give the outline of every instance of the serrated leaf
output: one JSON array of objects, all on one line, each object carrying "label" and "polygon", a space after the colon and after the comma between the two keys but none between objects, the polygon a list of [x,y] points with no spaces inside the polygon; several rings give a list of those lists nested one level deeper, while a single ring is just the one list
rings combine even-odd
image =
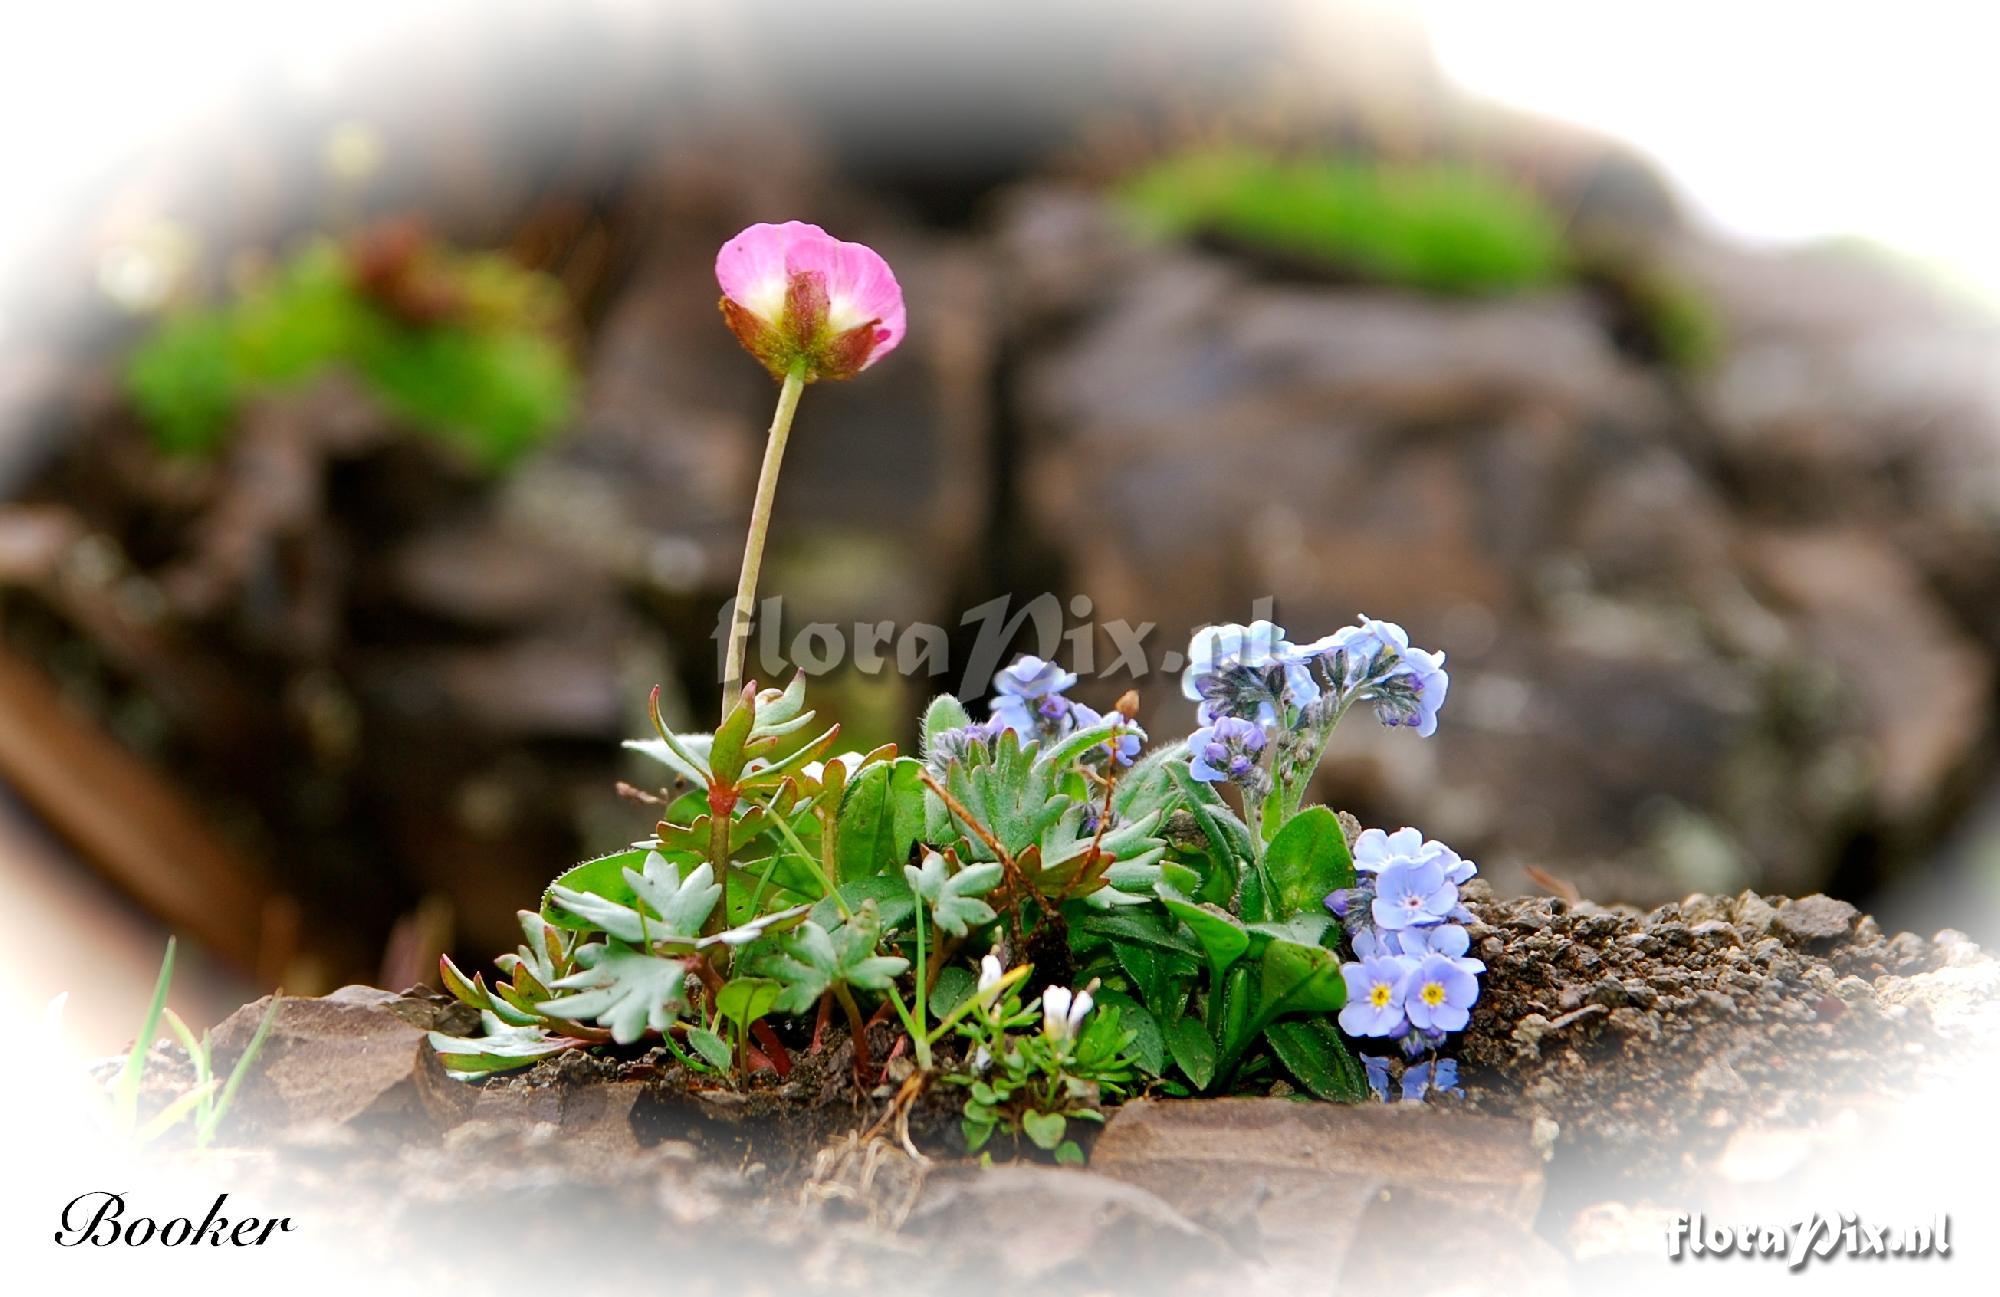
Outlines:
[{"label": "serrated leaf", "polygon": [[624,947],[592,944],[577,952],[583,970],[557,981],[551,989],[573,992],[537,1006],[545,1014],[575,1020],[592,1019],[610,1030],[615,1041],[624,1045],[638,1039],[648,1028],[664,1034],[687,1006],[686,984],[690,973],[685,959],[664,958]]},{"label": "serrated leaf", "polygon": [[994,921],[996,913],[987,903],[977,898],[993,890],[1002,880],[1003,868],[997,863],[967,865],[952,873],[942,853],[928,852],[921,867],[905,865],[904,872],[912,891],[927,902],[937,929],[953,936],[964,937],[970,927]]},{"label": "serrated leaf", "polygon": [[905,957],[876,955],[881,933],[880,918],[872,904],[866,904],[847,922],[832,930],[808,919],[782,941],[750,960],[752,973],[777,979],[785,988],[774,1007],[785,1013],[806,1013],[833,985],[842,984],[869,990],[883,990],[910,965]]},{"label": "serrated leaf", "polygon": [[1273,890],[1272,913],[1281,918],[1307,912],[1324,913],[1325,898],[1335,890],[1354,886],[1355,872],[1338,817],[1328,808],[1319,804],[1292,815],[1277,831],[1265,853],[1264,868]]},{"label": "serrated leaf", "polygon": [[1177,741],[1148,751],[1119,778],[1113,796],[1114,808],[1122,820],[1131,821],[1154,813],[1162,817],[1180,801],[1179,790],[1167,768],[1169,763],[1186,763],[1185,741]]},{"label": "serrated leaf", "polygon": [[659,852],[647,853],[641,870],[621,869],[622,883],[632,902],[621,903],[595,893],[575,890],[560,883],[550,885],[548,897],[561,910],[622,941],[635,944],[668,942],[677,939],[691,944],[722,893],[706,861],[692,869],[685,879]]},{"label": "serrated leaf", "polygon": [[1166,1029],[1165,1036],[1168,1050],[1176,1064],[1198,1090],[1205,1090],[1214,1077],[1216,1062],[1215,1043],[1202,1023],[1197,1018],[1185,1017],[1175,1021]]},{"label": "serrated leaf", "polygon": [[580,862],[556,878],[544,892],[541,915],[550,922],[567,930],[590,930],[592,925],[564,911],[551,900],[551,893],[558,887],[626,905],[632,904],[635,898],[624,877],[625,869],[641,867],[655,847],[650,843],[641,843],[626,849]]}]

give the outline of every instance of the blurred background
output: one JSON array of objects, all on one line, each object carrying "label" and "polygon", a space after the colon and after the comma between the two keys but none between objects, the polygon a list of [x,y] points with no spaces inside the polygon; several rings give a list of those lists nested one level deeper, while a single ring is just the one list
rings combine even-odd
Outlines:
[{"label": "blurred background", "polygon": [[[660,681],[673,717],[699,725],[715,704],[713,626],[733,580],[772,388],[715,315],[714,248],[747,222],[806,218],[885,253],[910,301],[909,341],[861,381],[812,391],[789,457],[763,590],[786,596],[785,622],[937,622],[969,650],[963,611],[996,597],[1088,596],[1097,618],[1152,624],[1155,654],[1271,595],[1281,623],[1310,638],[1368,611],[1451,655],[1448,725],[1428,743],[1352,725],[1326,767],[1323,795],[1375,824],[1417,823],[1479,860],[1497,886],[1651,904],[1698,891],[1830,892],[1877,911],[1886,926],[1986,934],[1999,881],[2000,269],[1981,134],[1999,107],[1978,7],[1239,0],[1227,6],[531,2],[257,6],[214,0],[181,7],[67,6],[0,55],[8,200],[0,220],[0,874],[13,920],[3,989],[20,1005],[66,990],[105,1049],[137,1018],[166,931],[183,936],[183,1009],[201,1023],[260,990],[424,980],[445,948],[482,967],[561,867],[645,835],[653,817],[615,785],[658,780],[619,752]],[[904,740],[935,681],[841,670],[814,687],[856,746]],[[1137,681],[1155,735],[1185,733],[1192,710],[1162,675]],[[1135,682],[1121,676],[1078,691],[1101,706]]]}]

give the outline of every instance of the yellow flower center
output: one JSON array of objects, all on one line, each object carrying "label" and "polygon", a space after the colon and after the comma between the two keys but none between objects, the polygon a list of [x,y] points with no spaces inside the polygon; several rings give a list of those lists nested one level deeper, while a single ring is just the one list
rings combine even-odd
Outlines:
[{"label": "yellow flower center", "polygon": [[1385,983],[1378,983],[1371,988],[1370,995],[1370,1001],[1372,1006],[1378,1009],[1388,1007],[1392,994],[1392,988]]},{"label": "yellow flower center", "polygon": [[1426,1005],[1435,1007],[1443,1003],[1445,999],[1445,991],[1441,983],[1432,982],[1424,985],[1421,990],[1420,995]]}]

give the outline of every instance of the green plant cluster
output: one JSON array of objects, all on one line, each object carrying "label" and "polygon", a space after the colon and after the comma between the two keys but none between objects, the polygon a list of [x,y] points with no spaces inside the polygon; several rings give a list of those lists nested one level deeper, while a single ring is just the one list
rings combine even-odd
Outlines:
[{"label": "green plant cluster", "polygon": [[162,449],[180,453],[211,453],[225,441],[244,404],[340,368],[352,373],[395,415],[441,440],[481,468],[500,469],[543,441],[568,418],[576,382],[573,363],[559,332],[560,292],[552,282],[497,255],[455,253],[433,244],[420,250],[435,309],[408,310],[372,287],[351,251],[327,239],[316,239],[223,305],[182,310],[168,317],[132,351],[124,370],[125,388]]},{"label": "green plant cluster", "polygon": [[[840,1013],[860,1072],[873,1075],[867,1029],[880,1021],[900,1026],[925,1080],[945,1074],[935,1048],[953,1034],[984,1050],[992,1070],[952,1072],[971,1087],[967,1134],[979,1143],[1003,1127],[1055,1152],[1067,1141],[1061,1128],[1135,1084],[1181,1095],[1269,1087],[1281,1079],[1323,1097],[1353,1101],[1367,1094],[1362,1072],[1329,1018],[1345,1001],[1336,924],[1324,900],[1355,877],[1338,818],[1322,805],[1262,817],[1254,833],[1211,786],[1191,778],[1185,744],[1166,744],[1123,769],[1111,746],[1128,724],[1120,714],[1046,742],[1003,729],[984,742],[960,742],[971,721],[957,700],[941,696],[926,710],[922,756],[899,755],[893,746],[832,756],[839,729],[815,725],[800,676],[785,690],[746,691],[714,734],[673,734],[654,716],[659,738],[629,745],[661,761],[687,790],[671,798],[653,837],[565,872],[522,920],[527,940],[493,986],[444,960],[446,986],[483,1015],[483,1035],[432,1037],[449,1071],[466,1079],[528,1064],[558,1051],[656,1036],[691,1069],[744,1081],[758,1068],[789,1069],[786,1046]],[[1089,984],[1098,1015],[1078,1037],[1019,1035],[1034,1010],[979,984],[975,971],[989,957],[1006,968],[1006,996],[1036,967],[1038,986]],[[797,1020],[781,1038],[772,1019]]]},{"label": "green plant cluster", "polygon": [[1567,274],[1567,251],[1561,223],[1531,191],[1469,164],[1440,161],[1394,163],[1352,158],[1281,158],[1244,148],[1190,152],[1155,162],[1124,183],[1123,198],[1148,226],[1165,234],[1210,233],[1373,280],[1444,293],[1476,295],[1514,292],[1558,281]]}]

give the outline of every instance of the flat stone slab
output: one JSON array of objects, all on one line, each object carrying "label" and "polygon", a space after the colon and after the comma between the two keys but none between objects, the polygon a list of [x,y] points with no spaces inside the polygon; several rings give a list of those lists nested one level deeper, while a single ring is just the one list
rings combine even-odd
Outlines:
[{"label": "flat stone slab", "polygon": [[[1538,1290],[1559,1291],[1563,1260],[1531,1229],[1544,1192],[1543,1162],[1527,1122],[1450,1112],[1416,1105],[1340,1105],[1272,1099],[1218,1099],[1195,1101],[1138,1100],[1117,1110],[1091,1152],[1091,1171],[1146,1190],[1191,1221],[1236,1241],[1291,1292],[1328,1291],[1331,1275],[1400,1274],[1407,1284],[1416,1268],[1439,1280],[1468,1273],[1534,1276]],[[1477,1241],[1476,1256],[1416,1255],[1393,1239],[1407,1236],[1409,1219],[1447,1219]]]}]

